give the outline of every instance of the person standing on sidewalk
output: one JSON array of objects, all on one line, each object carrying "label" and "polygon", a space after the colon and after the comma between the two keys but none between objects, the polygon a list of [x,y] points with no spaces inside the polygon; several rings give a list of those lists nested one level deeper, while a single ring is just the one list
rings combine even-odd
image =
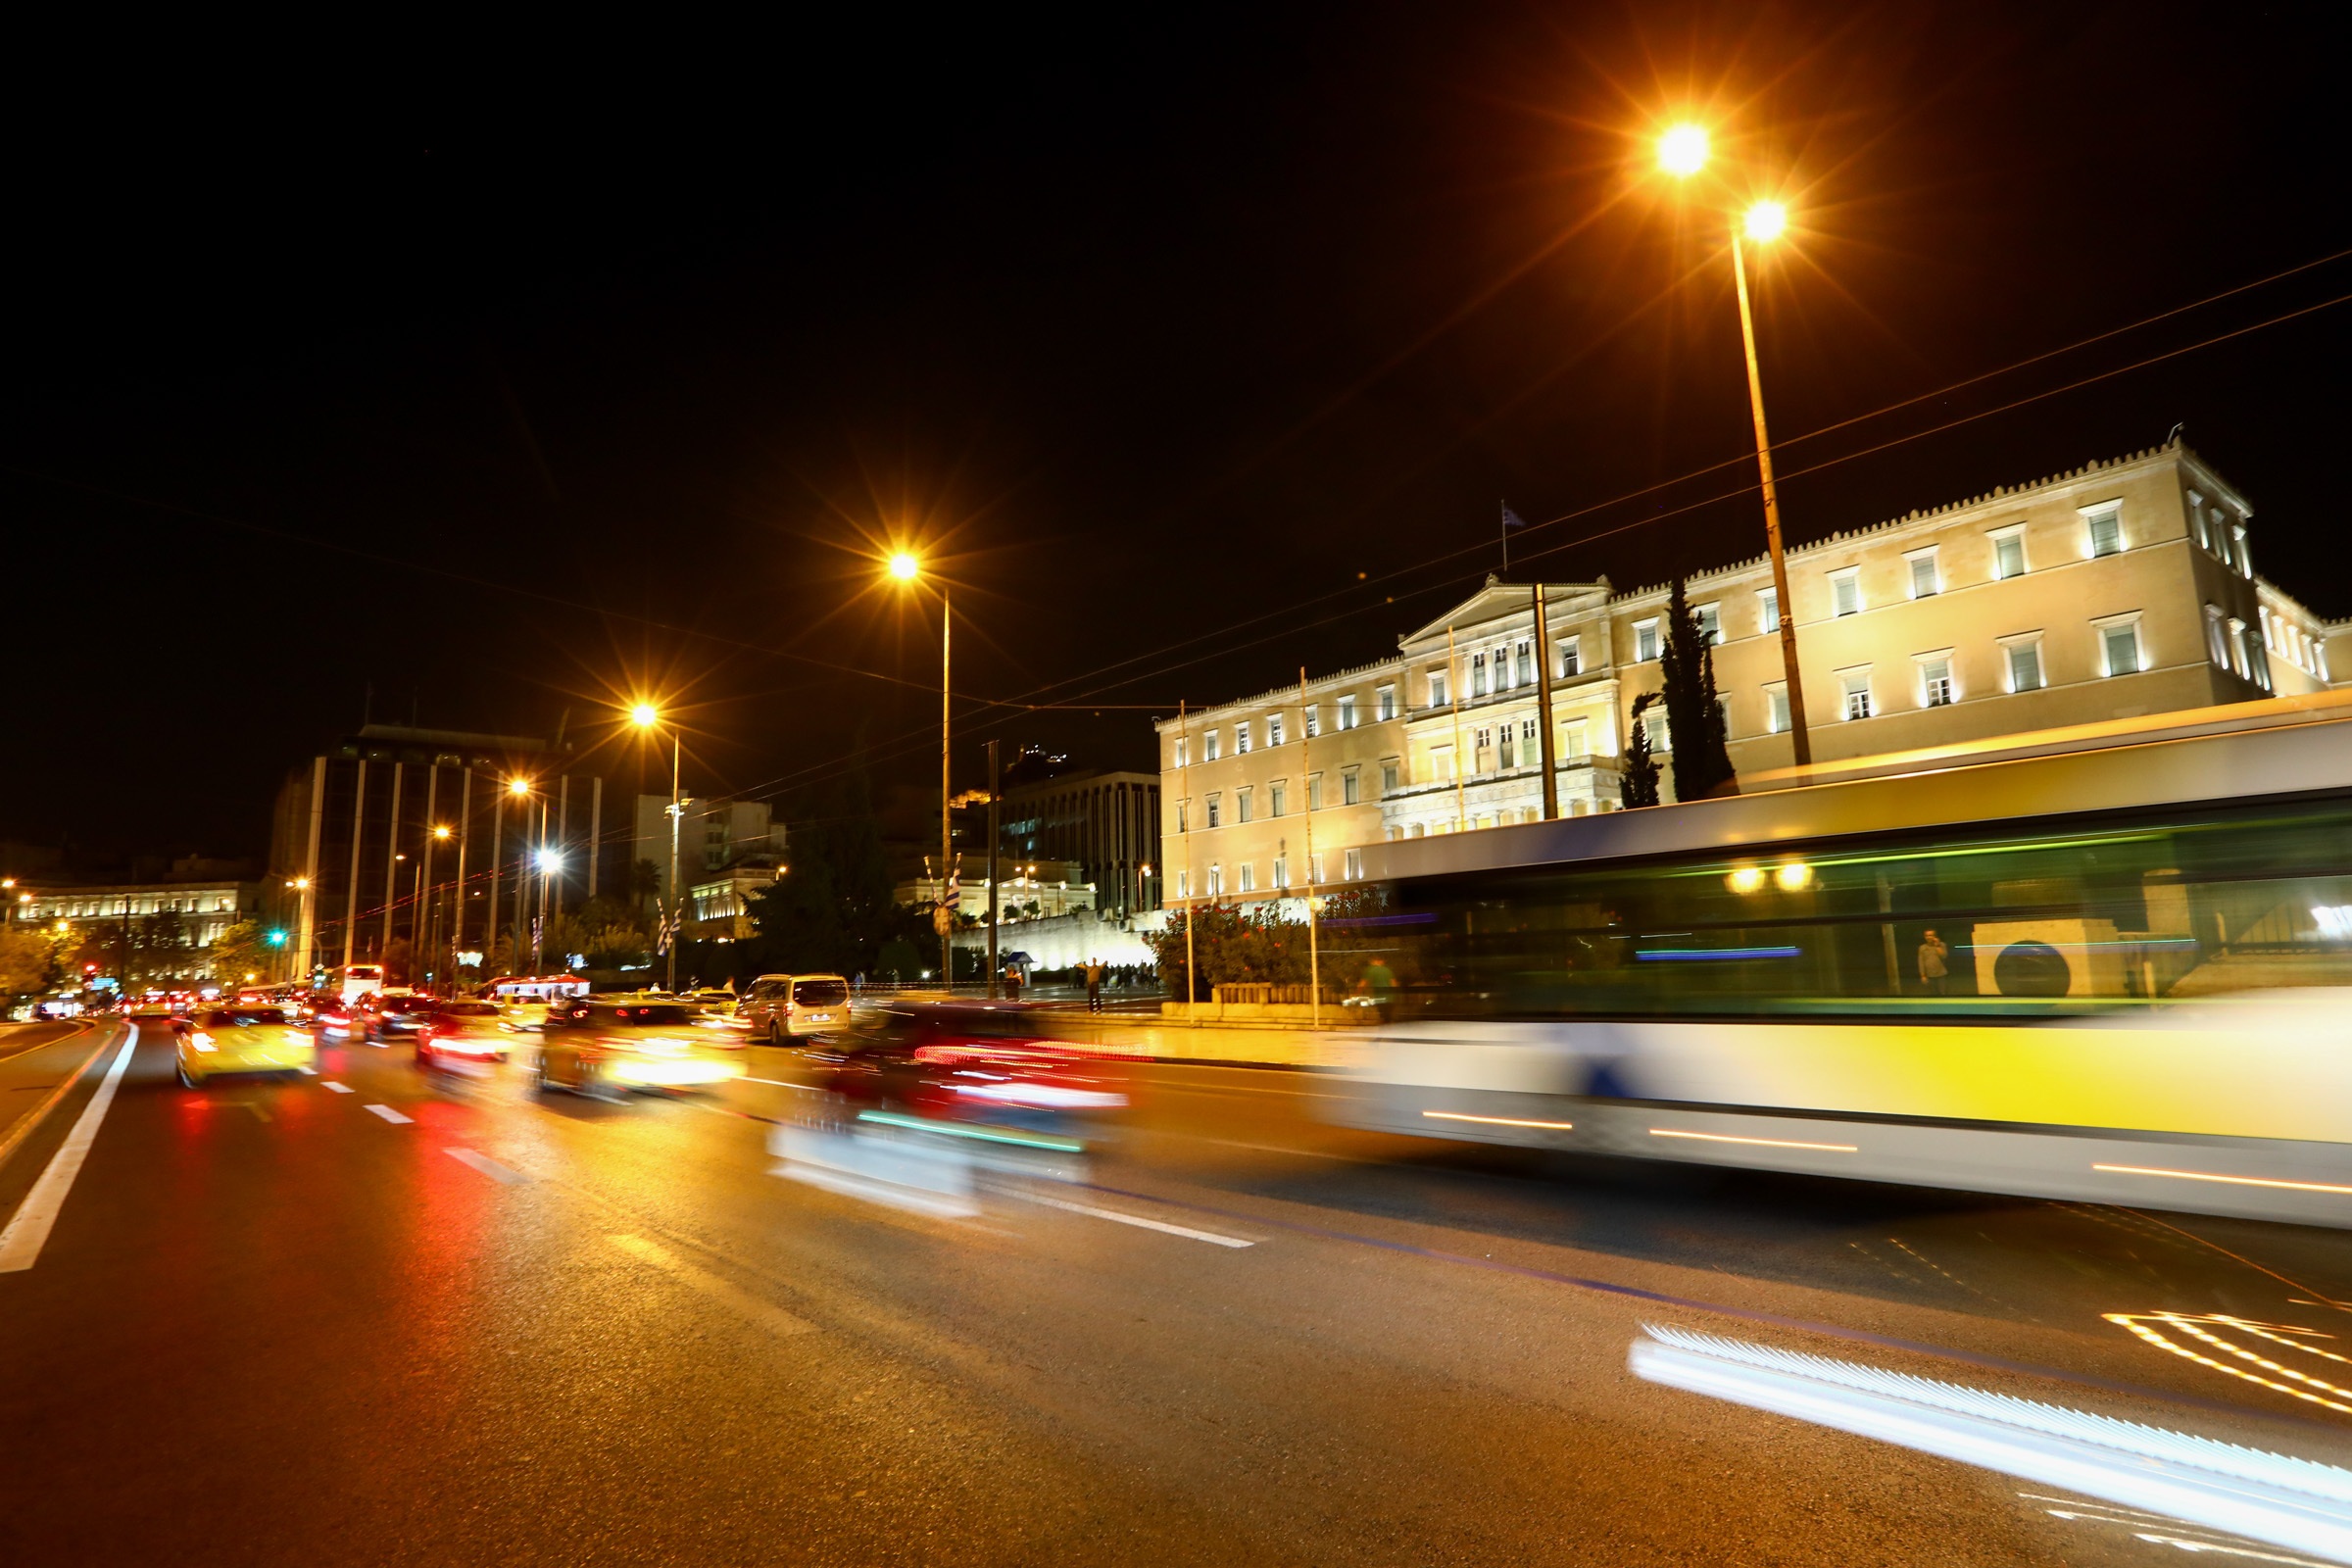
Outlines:
[{"label": "person standing on sidewalk", "polygon": [[1102,1010],[1102,985],[1103,966],[1099,958],[1089,956],[1084,968],[1088,1011],[1099,1012]]}]

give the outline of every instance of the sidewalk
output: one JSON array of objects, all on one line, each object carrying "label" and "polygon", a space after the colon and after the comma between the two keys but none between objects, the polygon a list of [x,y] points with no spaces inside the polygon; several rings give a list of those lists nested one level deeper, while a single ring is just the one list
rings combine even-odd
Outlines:
[{"label": "sidewalk", "polygon": [[1088,1013],[1081,1007],[1054,1012],[1053,1031],[1056,1037],[1119,1054],[1163,1060],[1239,1063],[1334,1070],[1354,1064],[1362,1048],[1359,1030],[1314,1030],[1275,1025],[1171,1023],[1147,1013]]}]

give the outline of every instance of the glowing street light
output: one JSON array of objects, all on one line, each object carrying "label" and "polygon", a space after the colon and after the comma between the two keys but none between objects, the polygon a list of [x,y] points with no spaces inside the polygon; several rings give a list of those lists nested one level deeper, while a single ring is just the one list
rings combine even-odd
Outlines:
[{"label": "glowing street light", "polygon": [[[682,932],[683,902],[678,893],[681,854],[680,842],[684,800],[681,795],[682,731],[672,725],[673,751],[672,797],[667,810],[672,822],[670,866],[665,891],[671,924],[666,943],[668,990],[674,994],[676,990],[677,948]],[[630,708],[630,722],[639,729],[651,733],[659,727],[662,715],[659,707],[650,701],[639,701]]]},{"label": "glowing street light", "polygon": [[561,852],[551,847],[543,847],[536,856],[536,862],[543,873],[552,873],[562,868],[564,858]]},{"label": "glowing street light", "polygon": [[[952,602],[948,585],[943,581],[940,586],[943,610],[942,638],[941,802],[941,839],[939,899],[934,917],[941,944],[941,975],[945,981],[953,982],[952,939],[955,911],[949,907],[947,891],[950,874],[952,783],[951,778],[951,676]],[[890,576],[903,584],[913,584],[921,574],[921,563],[915,555],[904,550],[891,554],[886,565]]]},{"label": "glowing street light", "polygon": [[529,796],[532,789],[531,781],[527,777],[515,776],[509,781],[508,790],[511,795],[517,797]]},{"label": "glowing street light", "polygon": [[452,837],[453,831],[448,824],[436,824],[433,829],[433,837],[440,841],[447,841]]},{"label": "glowing street light", "polygon": [[[1788,714],[1793,762],[1799,767],[1811,766],[1810,745],[1796,639],[1794,609],[1789,589],[1751,311],[1742,240],[1767,245],[1785,236],[1790,217],[1784,202],[1770,199],[1753,202],[1732,226],[1731,247],[1749,391]],[[1709,156],[1709,137],[1704,128],[1688,122],[1672,125],[1658,139],[1659,168],[1678,178],[1687,179],[1705,166]]]},{"label": "glowing street light", "polygon": [[1710,138],[1704,127],[1684,122],[1668,128],[1660,138],[1658,149],[1659,164],[1662,170],[1678,177],[1687,177],[1698,172],[1709,160]]}]

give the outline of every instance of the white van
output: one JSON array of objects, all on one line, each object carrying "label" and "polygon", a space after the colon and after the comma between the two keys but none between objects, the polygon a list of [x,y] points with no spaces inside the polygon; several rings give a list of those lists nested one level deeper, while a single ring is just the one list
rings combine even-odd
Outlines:
[{"label": "white van", "polygon": [[804,1039],[834,1035],[846,1031],[850,1020],[850,993],[848,981],[836,973],[775,974],[761,976],[744,993],[736,1012],[754,1041],[780,1047]]}]

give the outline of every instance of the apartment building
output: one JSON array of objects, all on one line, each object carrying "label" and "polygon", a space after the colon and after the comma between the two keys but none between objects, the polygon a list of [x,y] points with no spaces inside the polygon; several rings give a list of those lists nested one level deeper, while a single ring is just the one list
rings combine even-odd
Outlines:
[{"label": "apartment building", "polygon": [[[1817,763],[2049,727],[2322,690],[2334,682],[2329,660],[2352,658],[2346,623],[2328,623],[2254,569],[2248,501],[2179,442],[1827,538],[1788,553],[1788,569],[1813,756]],[[1354,878],[1367,842],[1535,820],[1541,813],[1542,778],[1538,657],[1549,662],[1556,792],[1564,815],[1617,809],[1633,702],[1659,689],[1666,586],[1619,593],[1606,581],[1544,585],[1540,633],[1532,585],[1490,581],[1475,595],[1398,640],[1398,657],[1161,721],[1162,856],[1170,897],[1249,900]],[[1769,564],[1761,557],[1691,576],[1686,593],[1711,636],[1733,763],[1747,778],[1790,764],[1789,714]],[[1642,718],[1663,763],[1674,743],[1655,708]]]}]

